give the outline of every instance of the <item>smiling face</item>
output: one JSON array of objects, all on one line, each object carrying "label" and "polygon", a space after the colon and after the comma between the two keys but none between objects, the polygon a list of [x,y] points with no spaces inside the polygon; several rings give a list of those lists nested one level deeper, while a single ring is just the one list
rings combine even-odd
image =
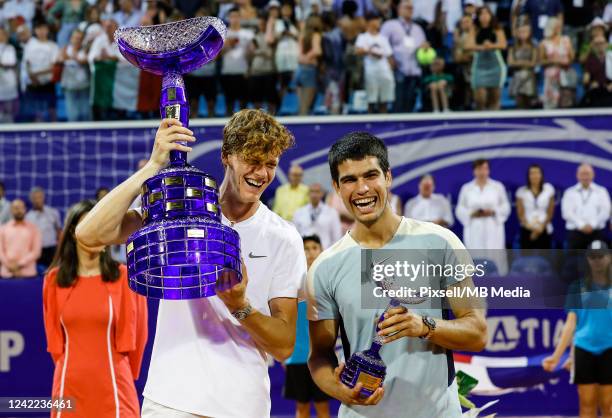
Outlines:
[{"label": "smiling face", "polygon": [[391,174],[388,170],[385,174],[381,168],[377,157],[368,156],[361,160],[346,160],[338,165],[338,182],[334,182],[334,187],[341,197],[345,206],[358,222],[365,224],[371,224],[380,218],[384,211],[388,209],[387,201],[391,182]]},{"label": "smiling face", "polygon": [[244,203],[253,203],[258,202],[262,194],[274,179],[279,157],[270,157],[265,160],[249,160],[237,155],[233,154],[223,157],[223,163],[226,168],[226,177],[229,181],[229,185],[232,191],[238,196],[240,201]]}]

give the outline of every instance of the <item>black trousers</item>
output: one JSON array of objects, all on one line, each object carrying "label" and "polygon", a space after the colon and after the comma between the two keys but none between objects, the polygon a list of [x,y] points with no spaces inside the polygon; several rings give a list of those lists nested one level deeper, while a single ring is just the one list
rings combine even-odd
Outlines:
[{"label": "black trousers", "polygon": [[52,246],[54,247],[46,247],[42,248],[41,257],[37,260],[39,264],[43,265],[46,267],[50,266],[56,251],[56,246]]},{"label": "black trousers", "polygon": [[521,227],[520,232],[520,241],[521,249],[551,249],[552,245],[551,235],[545,231],[536,238],[538,239],[532,240],[530,239],[531,231],[525,228]]},{"label": "black trousers", "polygon": [[605,231],[602,229],[598,230],[594,230],[591,234],[586,234],[580,231],[574,230],[569,230],[567,237],[568,245],[568,249],[576,250],[583,249],[587,249],[590,244],[595,240],[599,240],[603,241],[607,243],[607,237]]}]

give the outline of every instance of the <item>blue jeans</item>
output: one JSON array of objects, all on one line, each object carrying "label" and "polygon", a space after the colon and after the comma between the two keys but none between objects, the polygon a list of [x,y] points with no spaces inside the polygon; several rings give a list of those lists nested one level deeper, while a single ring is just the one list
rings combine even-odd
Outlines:
[{"label": "blue jeans", "polygon": [[317,66],[313,65],[299,64],[295,77],[299,87],[308,88],[317,88],[317,83],[318,71]]},{"label": "blue jeans", "polygon": [[420,78],[419,76],[407,76],[399,71],[395,71],[395,79],[396,85],[395,100],[394,113],[410,113],[414,111]]},{"label": "blue jeans", "polygon": [[67,118],[69,122],[80,121],[91,121],[90,91],[89,86],[88,88],[77,90],[64,90]]},{"label": "blue jeans", "polygon": [[57,34],[57,44],[60,49],[69,44],[71,35],[74,30],[78,27],[78,23],[62,23],[60,29]]}]

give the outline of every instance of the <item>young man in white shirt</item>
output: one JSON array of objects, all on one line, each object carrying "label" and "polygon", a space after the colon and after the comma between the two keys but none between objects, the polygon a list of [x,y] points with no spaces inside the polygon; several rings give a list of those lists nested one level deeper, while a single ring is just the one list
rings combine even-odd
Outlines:
[{"label": "young man in white shirt", "polygon": [[387,38],[380,33],[381,19],[378,15],[368,13],[366,16],[366,32],[362,33],[357,37],[355,45],[357,54],[364,56],[364,69],[366,90],[368,96],[369,112],[386,113],[389,105],[395,100],[395,83],[393,74],[389,60],[392,55],[392,49]]},{"label": "young man in white shirt", "polygon": [[309,186],[309,198],[310,202],[306,205],[298,209],[294,214],[293,221],[298,231],[303,237],[311,235],[316,235],[320,238],[322,249],[328,248],[342,237],[342,228],[338,212],[323,202],[324,191],[320,183],[315,183]]},{"label": "young man in white shirt", "polygon": [[[280,156],[294,141],[293,136],[272,117],[260,110],[243,110],[236,113],[225,126],[221,156],[225,171],[219,197],[223,223],[236,229],[240,236],[243,259],[243,281],[228,290],[217,289],[217,295],[205,299],[178,301],[160,301],[155,340],[144,397],[142,416],[146,418],[187,417],[234,418],[264,418],[270,415],[269,379],[267,369],[268,354],[280,361],[287,359],[293,351],[296,330],[297,294],[306,272],[306,262],[301,238],[293,226],[268,209],[260,200],[261,195],[273,180]],[[191,152],[191,148],[175,141],[194,142],[193,132],[172,119],[164,119],[158,130],[151,158],[145,166],[103,198],[79,225],[76,233],[79,240],[88,247],[121,243],[143,224],[138,211],[128,210],[143,182],[168,164],[170,150]]]},{"label": "young man in white shirt", "polygon": [[594,183],[595,172],[591,164],[581,164],[577,170],[577,184],[569,188],[564,192],[562,200],[562,217],[566,221],[567,239],[569,249],[586,249],[590,243],[596,240],[607,242],[605,230],[610,217],[611,206],[609,193],[605,188]]}]

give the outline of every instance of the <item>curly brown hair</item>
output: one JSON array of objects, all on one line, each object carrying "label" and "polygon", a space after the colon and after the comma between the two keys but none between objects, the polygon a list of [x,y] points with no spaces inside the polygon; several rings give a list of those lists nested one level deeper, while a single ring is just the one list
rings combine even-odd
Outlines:
[{"label": "curly brown hair", "polygon": [[248,109],[243,109],[233,115],[224,128],[223,133],[222,155],[227,156],[233,154],[238,155],[248,161],[256,161],[261,162],[271,157],[278,157],[290,147],[294,145],[295,141],[293,134],[273,117],[262,110]]}]

